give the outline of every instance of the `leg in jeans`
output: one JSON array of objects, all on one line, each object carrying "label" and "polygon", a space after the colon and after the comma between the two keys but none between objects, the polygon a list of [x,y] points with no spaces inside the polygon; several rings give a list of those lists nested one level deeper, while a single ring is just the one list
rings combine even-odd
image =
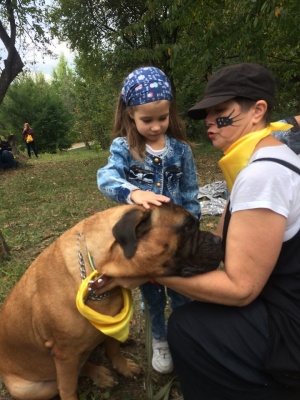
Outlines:
[{"label": "leg in jeans", "polygon": [[274,381],[269,375],[264,372],[264,363],[268,349],[269,335],[268,319],[265,305],[258,300],[247,306],[239,308],[195,301],[175,309],[169,319],[168,330],[168,340],[176,372],[179,379],[185,400],[246,400],[297,400],[298,396],[294,389],[287,389]]},{"label": "leg in jeans", "polygon": [[1,155],[1,160],[2,168],[16,168],[17,166],[17,164],[12,153],[10,151],[6,150],[4,150]]},{"label": "leg in jeans", "polygon": [[173,371],[173,363],[166,338],[166,329],[165,314],[166,298],[165,287],[157,284],[147,283],[140,287],[144,299],[148,306],[152,328],[152,348],[153,352],[152,357],[152,366],[158,373],[167,374]]},{"label": "leg in jeans", "polygon": [[174,291],[171,289],[167,288],[167,294],[170,300],[170,305],[173,311],[176,307],[178,307],[187,303],[191,301],[191,299],[179,293]]},{"label": "leg in jeans", "polygon": [[37,159],[38,157],[37,150],[36,149],[35,142],[33,141],[31,142],[30,143],[31,149],[32,149],[36,157]]},{"label": "leg in jeans", "polygon": [[144,283],[140,288],[144,298],[148,305],[152,328],[152,335],[155,339],[162,340],[166,340],[166,329],[165,314],[166,299],[165,290],[164,286],[159,285],[155,283]]},{"label": "leg in jeans", "polygon": [[30,143],[26,143],[27,153],[28,153],[28,157],[31,158],[31,149],[30,151],[31,148]]}]

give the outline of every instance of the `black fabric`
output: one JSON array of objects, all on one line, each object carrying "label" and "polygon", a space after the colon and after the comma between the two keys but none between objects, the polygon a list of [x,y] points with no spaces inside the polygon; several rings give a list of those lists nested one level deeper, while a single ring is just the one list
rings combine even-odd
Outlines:
[{"label": "black fabric", "polygon": [[[287,385],[291,385],[300,386],[300,230],[293,238],[283,243],[279,258],[271,275],[260,296],[264,301],[268,310],[270,330],[270,338],[268,354],[266,358],[265,366],[266,370],[270,373],[280,382]],[[276,162],[292,170],[300,175],[300,169],[293,165],[283,160],[274,158],[261,158],[252,162],[267,161]],[[229,206],[225,215],[223,236],[224,240],[223,246],[226,246],[226,238],[230,217]]]},{"label": "black fabric", "polygon": [[0,143],[0,153],[1,155],[4,150],[11,151],[12,151],[12,148],[10,144],[8,143],[10,142],[4,141],[1,140]]},{"label": "black fabric", "polygon": [[296,389],[287,387],[277,382],[264,369],[265,358],[268,351],[269,331],[267,309],[262,299],[258,299],[246,307],[233,307],[195,301],[175,309],[168,320],[168,342],[183,394],[184,400],[300,400]]},{"label": "black fabric", "polygon": [[286,118],[285,117],[285,121],[289,124],[293,125],[293,129],[292,127],[291,132],[296,133],[300,131],[300,128],[298,123],[295,117],[294,116],[290,116]]},{"label": "black fabric", "polygon": [[230,209],[230,196],[229,199],[227,203],[227,207],[225,213],[224,221],[223,225],[222,240],[222,246],[224,254],[225,254],[226,247],[226,243],[228,228],[231,216]]},{"label": "black fabric", "polygon": [[263,157],[265,158],[260,158],[253,161],[252,162],[266,161],[275,162],[284,166],[292,170],[300,175],[300,169],[294,165],[284,160],[270,157]]}]

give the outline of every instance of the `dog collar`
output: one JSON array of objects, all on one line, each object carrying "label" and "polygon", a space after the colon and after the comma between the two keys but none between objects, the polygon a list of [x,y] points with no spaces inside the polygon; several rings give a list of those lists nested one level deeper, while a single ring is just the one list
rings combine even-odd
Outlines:
[{"label": "dog collar", "polygon": [[129,332],[129,323],[133,314],[133,303],[131,291],[124,288],[121,288],[123,296],[123,308],[117,315],[113,316],[104,315],[97,312],[85,304],[85,299],[88,293],[89,283],[92,279],[94,282],[99,275],[98,271],[93,271],[89,276],[82,281],[76,296],[76,305],[79,312],[96,328],[106,335],[114,338],[119,341],[124,342],[128,338]]},{"label": "dog collar", "polygon": [[[104,275],[99,276],[99,275],[94,279],[89,281],[88,290],[87,295],[85,299],[85,304],[89,300],[100,301],[107,297],[116,290],[114,289],[99,295],[96,294],[96,291],[104,286],[108,282],[110,278],[108,276]],[[78,253],[80,269],[81,278],[83,281],[86,277],[86,271],[84,259],[80,250],[80,242],[82,235],[78,233]],[[96,271],[96,269],[93,258],[88,249],[85,242],[86,251],[87,257],[92,271]],[[86,240],[84,235],[84,239],[86,243]]]}]

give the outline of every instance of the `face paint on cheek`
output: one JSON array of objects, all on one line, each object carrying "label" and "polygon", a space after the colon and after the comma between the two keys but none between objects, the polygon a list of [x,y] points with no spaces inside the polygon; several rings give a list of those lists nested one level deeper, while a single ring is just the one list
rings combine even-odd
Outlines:
[{"label": "face paint on cheek", "polygon": [[237,119],[241,114],[239,114],[235,116],[232,117],[232,115],[235,110],[233,110],[230,114],[229,116],[225,117],[220,117],[216,119],[216,121],[218,128],[220,128],[228,126],[235,126],[234,123],[241,120],[243,118]]}]

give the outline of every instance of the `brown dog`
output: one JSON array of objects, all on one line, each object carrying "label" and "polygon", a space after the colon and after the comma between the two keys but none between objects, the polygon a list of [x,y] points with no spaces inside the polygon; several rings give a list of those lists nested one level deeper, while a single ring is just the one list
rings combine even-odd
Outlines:
[{"label": "brown dog", "polygon": [[[104,296],[98,296],[99,289],[105,284],[105,277],[121,277],[157,276],[178,274],[182,268],[188,276],[190,267],[192,273],[205,271],[205,249],[213,248],[207,261],[208,269],[213,269],[218,266],[221,258],[220,241],[213,234],[200,232],[198,222],[184,209],[175,205],[164,205],[147,210],[139,206],[117,206],[96,214],[82,221],[67,231],[38,256],[9,294],[0,311],[0,374],[7,389],[14,398],[24,400],[42,400],[51,399],[59,393],[61,400],[77,400],[77,385],[79,375],[90,377],[99,387],[112,386],[114,381],[109,369],[91,364],[88,359],[92,351],[104,341],[105,351],[117,372],[127,377],[131,377],[140,372],[139,367],[133,362],[124,358],[119,349],[119,341],[114,338],[103,334],[78,312],[76,305],[76,295],[82,282],[92,271],[91,265],[94,264],[101,277],[90,282],[89,289],[85,302],[89,308],[105,315],[114,316],[119,313],[123,306],[122,288],[118,288]],[[94,263],[88,261],[90,254]]]}]

